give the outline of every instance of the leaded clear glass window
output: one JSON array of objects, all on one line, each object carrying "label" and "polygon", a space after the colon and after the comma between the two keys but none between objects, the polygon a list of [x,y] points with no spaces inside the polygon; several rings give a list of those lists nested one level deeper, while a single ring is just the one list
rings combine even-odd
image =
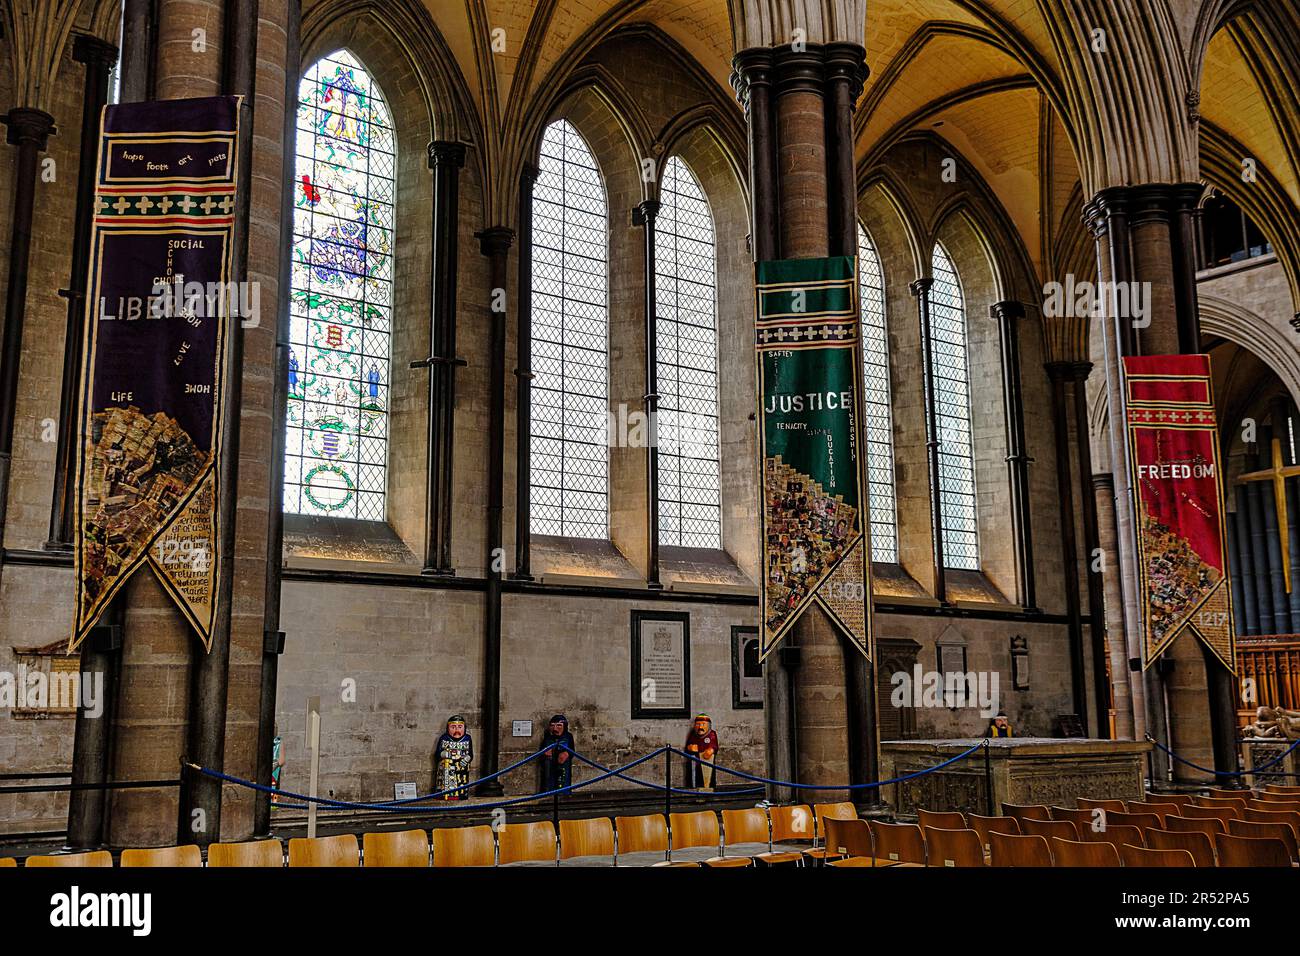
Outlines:
[{"label": "leaded clear glass window", "polygon": [[297,122],[291,291],[291,316],[284,502],[285,512],[374,520],[385,519],[394,221],[395,136],[383,95],[365,67],[348,51],[339,49],[311,65],[300,80]]},{"label": "leaded clear glass window", "polygon": [[859,222],[857,231],[858,243],[858,267],[864,385],[864,400],[872,561],[897,563],[898,551],[893,456],[889,355],[883,274],[879,258],[868,234]]},{"label": "leaded clear glass window", "polygon": [[533,373],[531,409],[531,531],[540,534],[602,539],[608,537],[608,387],[607,220],[603,183],[594,158],[578,131],[564,119],[553,122],[544,132],[533,196],[532,291]]},{"label": "leaded clear glass window", "polygon": [[942,546],[945,568],[979,570],[979,561],[965,308],[959,278],[951,259],[941,245],[936,243],[932,253],[930,303],[932,358],[939,453],[939,480],[942,517]]},{"label": "leaded clear glass window", "polygon": [[716,266],[713,225],[709,205],[697,180],[681,158],[673,155],[665,166],[660,187],[660,206],[656,223],[656,338],[659,411],[657,422],[659,481],[659,540],[661,545],[720,549],[721,543],[718,401],[718,349],[716,323]]}]

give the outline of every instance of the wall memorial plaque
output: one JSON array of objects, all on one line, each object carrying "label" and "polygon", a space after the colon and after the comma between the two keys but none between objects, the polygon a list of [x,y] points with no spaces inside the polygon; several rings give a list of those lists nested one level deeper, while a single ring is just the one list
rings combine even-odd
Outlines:
[{"label": "wall memorial plaque", "polygon": [[688,613],[633,611],[631,622],[632,718],[682,718],[690,716],[690,638]]}]

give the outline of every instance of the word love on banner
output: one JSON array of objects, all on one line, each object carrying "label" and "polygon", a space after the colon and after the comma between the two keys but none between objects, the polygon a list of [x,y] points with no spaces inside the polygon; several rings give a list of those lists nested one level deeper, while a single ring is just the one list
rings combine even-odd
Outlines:
[{"label": "word love on banner", "polygon": [[1148,666],[1185,630],[1189,629],[1235,674],[1235,642],[1225,550],[1226,538],[1221,467],[1208,355],[1171,355],[1124,357],[1129,463],[1134,490],[1140,584],[1144,617],[1144,666]]},{"label": "word love on banner", "polygon": [[762,622],[760,653],[765,659],[811,604],[818,604],[866,657],[871,658],[870,589],[865,485],[862,474],[859,316],[855,259],[851,257],[762,261],[756,265],[756,343],[758,368],[762,554],[761,597]]},{"label": "word love on banner", "polygon": [[167,290],[193,283],[229,288],[237,181],[239,97],[216,97],[107,106],[102,117],[87,299],[77,476],[76,609],[70,650],[84,639],[114,596],[140,566],[148,563],[208,649],[211,645],[220,570],[219,480],[231,315],[229,303],[219,298],[200,309],[180,306]]}]

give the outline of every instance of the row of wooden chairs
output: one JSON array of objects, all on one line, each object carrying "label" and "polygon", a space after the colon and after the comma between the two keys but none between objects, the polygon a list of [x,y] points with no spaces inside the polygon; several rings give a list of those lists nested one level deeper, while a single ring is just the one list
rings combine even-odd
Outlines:
[{"label": "row of wooden chairs", "polygon": [[[817,846],[826,816],[857,817],[853,803],[844,803],[722,810],[722,822],[714,811],[560,820],[558,833],[550,821],[504,824],[495,830],[489,826],[365,833],[359,846],[355,834],[288,840],[287,864],[292,867],[420,866],[449,867],[552,863],[574,859],[618,865],[618,857],[639,853],[662,855],[662,863],[717,866],[799,864],[825,855]],[[242,843],[218,843],[208,847],[207,867],[284,867],[286,852],[278,839]],[[199,867],[205,865],[200,847],[190,846],[123,850],[120,861],[122,867]],[[28,857],[26,866],[113,866],[109,851]],[[812,845],[806,848],[781,845],[790,842]],[[13,859],[3,859],[0,865],[14,865]]]}]

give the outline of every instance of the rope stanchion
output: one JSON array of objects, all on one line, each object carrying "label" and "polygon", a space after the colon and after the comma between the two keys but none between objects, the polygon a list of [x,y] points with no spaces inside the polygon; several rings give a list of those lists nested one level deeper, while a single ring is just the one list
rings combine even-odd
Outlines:
[{"label": "rope stanchion", "polygon": [[[667,797],[673,793],[698,796],[700,791],[656,784],[641,779],[628,776],[620,772],[624,767],[610,772],[615,776],[628,782],[653,789],[665,791]],[[608,771],[609,769],[560,743],[559,746],[569,751],[577,759],[596,769]],[[728,791],[729,794],[744,794],[758,792],[765,788],[759,787]],[[677,752],[673,747],[661,747],[655,754],[662,752],[666,754],[666,760],[671,760],[671,754]],[[670,762],[666,772],[671,780]],[[671,804],[667,803],[668,812],[671,812]]]},{"label": "rope stanchion", "polygon": [[[1183,764],[1205,773],[1209,773],[1217,777],[1239,777],[1249,775],[1260,775],[1269,768],[1280,763],[1300,745],[1300,738],[1295,741],[1278,757],[1260,766],[1249,770],[1227,771],[1221,771],[1201,766],[1180,756],[1147,734],[1147,740],[1160,750],[1175,760]],[[1287,776],[1284,773],[1274,775]]]},{"label": "rope stanchion", "polygon": [[[981,740],[966,750],[934,766],[887,780],[856,784],[815,785],[776,780],[763,777],[715,764],[710,764],[715,770],[767,785],[807,790],[859,790],[876,788],[909,780],[932,773],[963,759],[982,747],[988,747],[988,741]],[[701,759],[687,752],[673,748],[669,748],[676,754],[699,763],[704,763]]]}]

